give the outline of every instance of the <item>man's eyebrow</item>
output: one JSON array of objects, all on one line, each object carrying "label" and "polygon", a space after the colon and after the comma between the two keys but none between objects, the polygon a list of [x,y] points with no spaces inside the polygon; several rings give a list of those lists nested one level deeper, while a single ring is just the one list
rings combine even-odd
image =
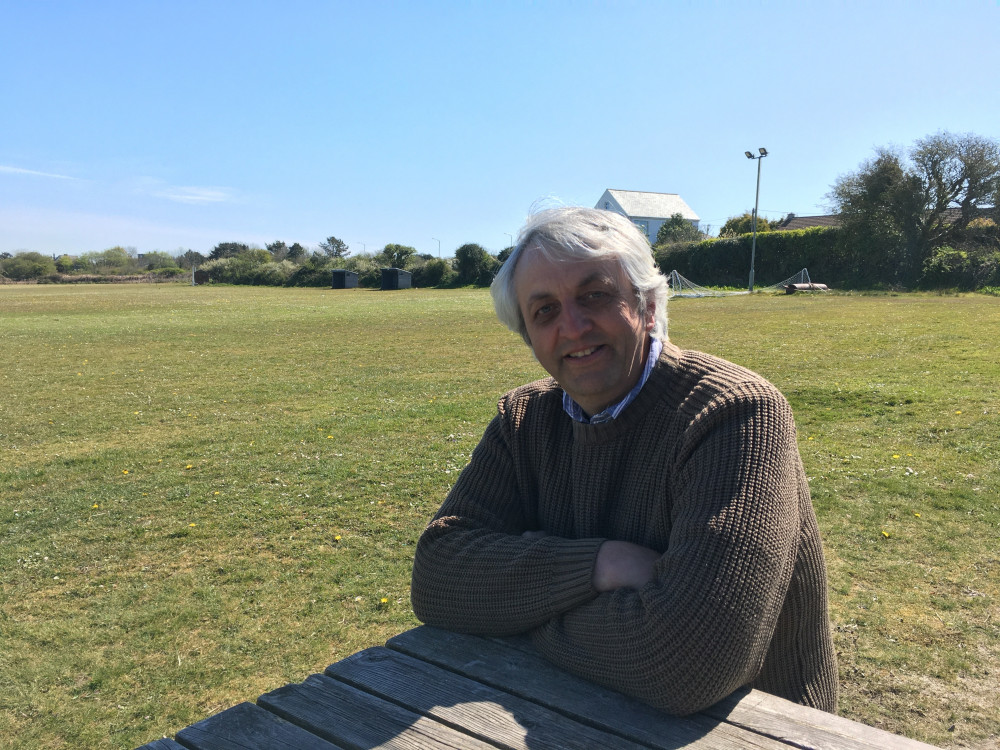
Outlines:
[{"label": "man's eyebrow", "polygon": [[[612,275],[601,271],[594,271],[585,277],[577,284],[577,288],[582,288],[595,283],[602,283],[617,289],[618,285]],[[542,290],[529,295],[525,302],[526,304],[530,304],[539,300],[548,298],[554,295],[552,292],[547,290]]]},{"label": "man's eyebrow", "polygon": [[613,286],[617,286],[617,285],[614,279],[610,274],[599,271],[594,271],[579,282],[578,287],[583,287],[596,282],[604,283]]}]

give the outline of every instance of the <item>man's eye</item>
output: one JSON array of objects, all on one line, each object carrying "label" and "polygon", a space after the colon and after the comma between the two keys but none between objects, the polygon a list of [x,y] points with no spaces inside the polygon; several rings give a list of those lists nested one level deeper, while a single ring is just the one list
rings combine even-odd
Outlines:
[{"label": "man's eye", "polygon": [[535,314],[535,318],[543,317],[551,313],[554,308],[552,305],[543,305],[536,309]]}]

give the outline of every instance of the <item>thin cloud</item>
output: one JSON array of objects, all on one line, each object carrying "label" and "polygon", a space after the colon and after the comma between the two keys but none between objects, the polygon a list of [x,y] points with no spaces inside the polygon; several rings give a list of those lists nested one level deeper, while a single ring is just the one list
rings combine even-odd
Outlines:
[{"label": "thin cloud", "polygon": [[3,165],[0,165],[0,173],[41,177],[65,180],[78,180],[79,178],[63,175]]},{"label": "thin cloud", "polygon": [[164,188],[154,191],[153,195],[173,201],[188,204],[205,204],[229,202],[233,199],[230,191],[224,188],[179,186]]}]

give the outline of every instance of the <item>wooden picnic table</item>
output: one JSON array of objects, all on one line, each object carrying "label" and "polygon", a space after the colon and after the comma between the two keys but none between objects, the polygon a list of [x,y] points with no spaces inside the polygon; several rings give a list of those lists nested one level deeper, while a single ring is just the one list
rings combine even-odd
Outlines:
[{"label": "wooden picnic table", "polygon": [[673,717],[626,696],[565,673],[541,658],[525,638],[483,638],[452,633],[424,626],[392,638],[385,646],[366,649],[328,667],[324,672],[265,694],[254,703],[242,703],[179,731],[175,738],[152,741],[138,750],[332,750],[336,748],[451,748],[473,750],[494,748],[531,749],[620,748],[624,750],[694,748],[765,750],[812,748],[856,750],[915,750],[931,746],[753,690],[742,690],[693,717]]}]

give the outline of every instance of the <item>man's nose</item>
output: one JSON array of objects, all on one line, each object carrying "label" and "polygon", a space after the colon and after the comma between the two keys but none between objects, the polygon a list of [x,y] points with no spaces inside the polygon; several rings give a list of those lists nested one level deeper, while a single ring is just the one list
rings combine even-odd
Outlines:
[{"label": "man's nose", "polygon": [[579,305],[573,304],[564,305],[561,323],[561,327],[563,335],[569,338],[575,338],[589,331],[592,327],[592,320],[588,311]]}]

